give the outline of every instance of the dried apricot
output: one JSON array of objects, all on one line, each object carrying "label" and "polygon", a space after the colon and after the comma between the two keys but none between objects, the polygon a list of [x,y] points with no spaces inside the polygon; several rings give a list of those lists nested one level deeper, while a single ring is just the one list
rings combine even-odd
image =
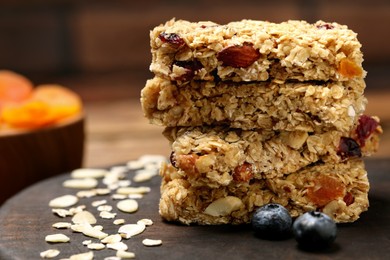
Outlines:
[{"label": "dried apricot", "polygon": [[33,88],[32,82],[25,77],[17,73],[7,70],[0,70],[0,109],[2,106],[2,104],[9,102],[19,102],[26,99],[31,95]]},{"label": "dried apricot", "polygon": [[348,78],[360,77],[363,75],[363,71],[361,67],[356,64],[355,62],[348,58],[345,58],[340,61],[338,72],[341,74],[339,75],[341,75]]},{"label": "dried apricot", "polygon": [[340,181],[327,175],[322,175],[314,180],[314,186],[308,188],[307,196],[313,203],[320,207],[324,206],[333,200],[339,198],[343,198],[345,193],[345,185]]}]

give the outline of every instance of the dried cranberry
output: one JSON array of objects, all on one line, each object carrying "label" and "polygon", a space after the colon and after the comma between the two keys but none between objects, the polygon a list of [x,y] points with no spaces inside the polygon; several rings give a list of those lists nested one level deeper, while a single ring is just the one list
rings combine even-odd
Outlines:
[{"label": "dried cranberry", "polygon": [[337,154],[343,159],[346,159],[352,157],[361,157],[361,150],[359,145],[353,138],[345,137],[341,137]]},{"label": "dried cranberry", "polygon": [[163,32],[158,36],[161,41],[165,43],[168,43],[172,45],[176,48],[179,48],[186,44],[185,43],[185,42],[178,34],[174,33],[167,33]]},{"label": "dried cranberry", "polygon": [[186,73],[175,80],[181,80],[186,81],[191,80],[194,76],[196,71],[197,71],[203,68],[203,67],[202,63],[197,60],[192,60],[194,61],[176,61],[175,60],[174,65],[185,68],[186,69]]},{"label": "dried cranberry", "polygon": [[378,127],[378,123],[375,119],[371,117],[366,115],[362,115],[359,119],[359,123],[357,128],[356,131],[358,141],[361,147],[363,147],[365,146],[365,142],[369,137],[376,129]]},{"label": "dried cranberry", "polygon": [[325,29],[327,30],[334,29],[334,26],[333,25],[328,23],[324,23],[324,24],[317,25],[317,28],[320,29]]}]

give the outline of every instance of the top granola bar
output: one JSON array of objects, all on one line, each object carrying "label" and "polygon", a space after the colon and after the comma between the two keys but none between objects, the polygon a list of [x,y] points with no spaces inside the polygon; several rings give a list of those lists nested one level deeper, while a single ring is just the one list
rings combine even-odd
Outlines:
[{"label": "top granola bar", "polygon": [[361,45],[357,38],[357,34],[344,25],[319,21],[313,24],[302,21],[292,20],[278,24],[263,21],[245,20],[221,25],[211,22],[200,22],[194,23],[182,20],[177,20],[172,19],[164,24],[156,27],[150,33],[151,42],[152,62],[150,68],[153,73],[179,83],[191,80],[210,80],[257,81],[276,80],[280,81],[293,80],[305,81],[312,80],[329,81],[344,81],[354,78],[364,78],[366,73],[362,68],[363,56],[360,49]]}]

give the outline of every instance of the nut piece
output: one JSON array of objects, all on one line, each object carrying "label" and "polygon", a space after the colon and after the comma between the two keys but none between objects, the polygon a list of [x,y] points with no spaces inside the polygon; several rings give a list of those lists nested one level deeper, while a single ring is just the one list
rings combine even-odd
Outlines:
[{"label": "nut piece", "polygon": [[254,48],[252,44],[246,43],[242,44],[244,45],[238,45],[230,46],[224,49],[217,54],[217,58],[219,62],[220,60],[224,66],[230,66],[236,68],[246,68],[253,64],[254,62],[260,58],[260,54],[259,51]]},{"label": "nut piece", "polygon": [[40,253],[41,258],[47,258],[45,259],[53,258],[59,255],[60,253],[60,251],[55,249],[50,249],[45,251],[44,251]]},{"label": "nut piece", "polygon": [[129,252],[122,250],[118,250],[116,254],[116,256],[122,259],[128,259],[135,258],[135,253],[131,252]]},{"label": "nut piece", "polygon": [[238,198],[233,196],[226,196],[228,197],[221,198],[214,201],[210,204],[208,206],[205,210],[204,213],[215,217],[228,215],[232,212],[236,210],[237,210],[243,206],[243,202]]},{"label": "nut piece", "polygon": [[145,238],[142,242],[143,245],[148,246],[158,246],[162,244],[162,240],[146,239]]},{"label": "nut piece", "polygon": [[128,199],[120,201],[117,204],[117,208],[123,212],[132,213],[138,210],[138,202],[136,200],[132,199]]},{"label": "nut piece", "polygon": [[309,135],[308,134],[306,131],[295,131],[291,132],[283,131],[285,132],[281,132],[280,137],[282,142],[286,144],[290,147],[297,150],[301,148],[303,146],[307,139]]},{"label": "nut piece", "polygon": [[78,198],[76,196],[72,195],[64,195],[51,200],[49,203],[49,206],[55,208],[61,208],[70,207],[74,205],[78,202]]},{"label": "nut piece", "polygon": [[74,170],[71,173],[71,177],[76,179],[93,178],[103,178],[108,172],[107,170],[103,169],[95,169],[85,168],[82,168]]},{"label": "nut piece", "polygon": [[67,180],[63,182],[63,186],[67,188],[82,189],[91,189],[97,187],[98,183],[99,182],[95,179],[91,178],[85,178],[83,179],[73,179]]},{"label": "nut piece", "polygon": [[87,211],[82,211],[77,213],[73,216],[72,221],[75,224],[85,224],[83,223],[93,224],[97,223],[97,221],[93,214]]},{"label": "nut piece", "polygon": [[127,239],[131,238],[133,236],[137,235],[141,233],[145,230],[146,226],[142,223],[137,223],[139,224],[128,224],[124,225],[119,228],[118,233],[123,237]]},{"label": "nut piece", "polygon": [[48,235],[45,237],[45,241],[51,243],[63,243],[71,241],[69,240],[71,239],[67,236],[63,234],[51,234],[53,235]]}]

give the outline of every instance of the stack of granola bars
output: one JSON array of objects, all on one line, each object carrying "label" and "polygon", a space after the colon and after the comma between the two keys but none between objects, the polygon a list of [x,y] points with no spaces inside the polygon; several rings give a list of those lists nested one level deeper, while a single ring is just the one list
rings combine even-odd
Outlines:
[{"label": "stack of granola bars", "polygon": [[369,183],[362,158],[376,152],[381,131],[378,118],[364,115],[366,100],[364,93],[365,86],[361,47],[356,34],[343,25],[319,21],[313,24],[302,21],[289,21],[278,24],[260,21],[246,20],[221,25],[211,22],[193,23],[181,20],[172,20],[151,30],[152,63],[150,67],[155,76],[147,82],[141,94],[141,101],[145,116],[154,124],[165,126],[164,134],[171,144],[170,164],[163,165],[161,169],[162,183],[161,187],[160,214],[165,220],[199,224],[248,223],[254,210],[267,203],[278,203],[286,207],[294,218],[309,210],[321,210],[338,222],[351,222],[356,220],[363,211],[367,210]]}]

